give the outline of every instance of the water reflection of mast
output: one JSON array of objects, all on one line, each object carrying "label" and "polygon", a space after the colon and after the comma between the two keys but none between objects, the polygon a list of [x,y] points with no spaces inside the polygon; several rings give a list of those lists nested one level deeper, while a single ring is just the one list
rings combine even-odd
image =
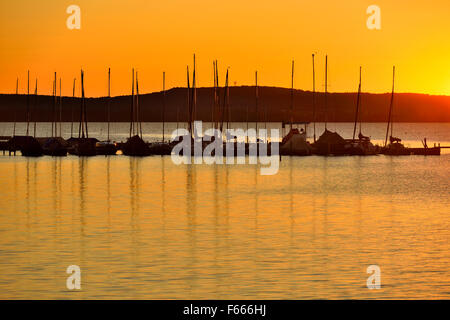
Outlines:
[{"label": "water reflection of mast", "polygon": [[[163,233],[165,237],[166,225],[166,210],[165,191],[165,186],[166,182],[165,177],[165,157],[161,157],[161,191],[162,205],[161,209],[163,221]],[[164,245],[166,242],[167,241],[163,241]]]},{"label": "water reflection of mast", "polygon": [[[295,218],[294,217],[294,193],[293,182],[294,184],[293,175],[293,157],[289,157],[289,184],[290,188],[289,192],[290,196],[290,222],[289,243],[288,254],[290,274],[294,274],[295,270],[293,260],[293,254],[295,250],[294,237]],[[291,280],[291,292],[296,292],[296,282]]]},{"label": "water reflection of mast", "polygon": [[[328,181],[328,157],[323,157],[323,165],[324,163],[323,172],[323,183],[322,190],[325,190],[324,194],[323,217],[323,238],[324,244],[320,246],[325,249],[327,253],[329,249],[328,242],[328,222],[327,218],[328,214],[328,189],[329,187],[327,183]],[[322,270],[323,274],[328,275],[328,270],[329,272],[327,261],[325,258],[323,265],[322,263],[324,270]]]},{"label": "water reflection of mast", "polygon": [[80,234],[83,240],[84,238],[84,229],[85,221],[84,222],[85,205],[84,193],[85,191],[85,179],[86,171],[87,169],[85,165],[87,165],[85,157],[79,157],[79,181],[80,203]]},{"label": "water reflection of mast", "polygon": [[[218,171],[217,164],[214,164],[214,183],[213,202],[214,208],[213,212],[214,216],[214,238],[215,242],[214,243],[215,247],[213,263],[214,270],[217,270],[217,273],[221,273],[220,272],[219,268],[222,266],[217,263],[218,259],[222,254],[220,247],[219,223],[219,217],[220,207],[218,201]],[[216,283],[216,287],[220,287],[222,284],[220,277],[215,276]],[[214,88],[214,99],[216,99],[216,88]],[[213,120],[213,127],[215,128],[216,124]],[[214,111],[216,106],[214,103]]]},{"label": "water reflection of mast", "polygon": [[57,185],[58,187],[57,180],[57,164],[56,159],[53,159],[52,164],[51,170],[52,176],[52,187],[53,195],[52,193],[53,205],[53,210],[55,221],[55,227],[57,230],[58,222],[58,200],[57,202],[58,194],[58,190]]},{"label": "water reflection of mast", "polygon": [[186,187],[187,207],[187,227],[190,249],[190,256],[188,260],[188,268],[193,271],[190,279],[192,279],[192,283],[189,283],[190,288],[195,288],[196,270],[195,272],[196,258],[196,207],[196,185],[195,166],[187,166],[187,183]]},{"label": "water reflection of mast", "polygon": [[110,172],[110,157],[107,157],[106,170],[106,175],[107,201],[107,206],[108,226],[108,234],[109,236],[110,226],[110,220],[111,202],[111,198],[110,181],[111,177]]},{"label": "water reflection of mast", "polygon": [[[139,242],[139,207],[140,203],[139,196],[140,189],[139,180],[139,171],[140,159],[137,157],[130,157],[130,190],[131,212],[130,223],[132,231],[131,234],[131,241],[130,250],[132,261],[136,267],[138,266],[139,250],[140,249]],[[139,135],[139,122],[136,129]]]},{"label": "water reflection of mast", "polygon": [[29,169],[30,163],[30,159],[31,158],[27,157],[26,170],[26,194],[25,198],[26,202],[26,207],[27,225],[27,231],[29,227],[29,222],[30,204],[29,206],[30,198],[30,180],[29,176],[30,176],[29,172],[30,168]]},{"label": "water reflection of mast", "polygon": [[[107,228],[106,226],[107,234],[107,242],[106,247],[107,245],[108,256],[111,257],[111,242],[112,244],[111,235],[111,213],[110,215],[111,209],[111,193],[110,182],[111,178],[110,169],[110,164],[111,158],[107,156],[106,162],[107,160],[106,169],[106,180],[107,202]],[[113,274],[109,273],[108,274],[108,278],[111,282],[113,279]]]},{"label": "water reflection of mast", "polygon": [[37,190],[38,186],[37,179],[37,161],[35,161],[33,162],[34,184],[34,204],[33,209],[36,214],[37,211]]},{"label": "water reflection of mast", "polygon": [[138,213],[139,209],[139,177],[138,173],[139,169],[139,159],[136,157],[130,157],[130,192],[131,218],[131,222],[133,227],[136,227],[135,222],[136,214]]},{"label": "water reflection of mast", "polygon": [[[254,251],[254,259],[252,259],[256,262],[260,260],[258,254],[259,247],[258,244],[259,240],[258,233],[258,194],[259,196],[258,187],[258,166],[253,166],[255,167],[254,174],[255,172],[254,179],[254,200],[255,198],[254,207],[254,213],[255,211],[254,220],[254,247],[253,245]],[[256,284],[260,280],[259,276],[257,272],[255,272],[254,275],[254,280]]]},{"label": "water reflection of mast", "polygon": [[83,262],[85,261],[85,254],[84,256],[85,248],[85,221],[84,217],[85,211],[85,202],[84,195],[87,184],[85,180],[85,175],[87,179],[87,162],[86,157],[79,157],[79,181],[80,203],[80,210],[79,215],[80,213],[80,261]]},{"label": "water reflection of mast", "polygon": [[63,195],[62,186],[62,160],[61,158],[57,158],[58,163],[58,167],[57,171],[58,175],[58,200],[58,212],[61,212],[62,208],[62,193]]}]

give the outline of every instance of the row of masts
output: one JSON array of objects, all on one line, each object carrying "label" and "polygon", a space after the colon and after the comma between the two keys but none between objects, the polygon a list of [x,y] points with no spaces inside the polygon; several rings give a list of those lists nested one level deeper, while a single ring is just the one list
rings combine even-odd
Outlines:
[{"label": "row of masts", "polygon": [[[381,152],[371,144],[370,139],[362,134],[361,104],[362,82],[362,67],[359,68],[359,80],[352,139],[345,140],[336,133],[328,131],[327,101],[328,91],[328,55],[325,56],[325,87],[324,92],[325,130],[317,142],[316,137],[316,97],[315,54],[312,54],[312,76],[313,136],[314,144],[305,141],[299,153],[310,154],[312,148],[316,154],[349,154],[348,147],[356,154],[363,151],[367,155]],[[132,69],[132,87],[130,115],[131,115],[128,143],[121,143],[123,153],[130,155],[170,154],[170,143],[165,144],[165,137],[166,73],[162,73],[162,144],[155,146],[143,141],[143,134],[141,117],[138,72]],[[117,144],[110,144],[111,71],[108,67],[107,122],[107,140],[99,145],[92,145],[93,139],[89,138],[88,124],[84,84],[84,71],[81,70],[80,88],[81,92],[78,138],[75,142],[73,154],[81,155],[108,154],[115,154]],[[219,83],[218,63],[216,59],[213,63],[213,75],[214,81],[211,119],[212,127],[223,132],[224,127],[230,129],[231,112],[230,108],[229,67],[226,68],[225,85],[222,93]],[[417,154],[428,154],[425,138],[423,143],[426,151],[407,149],[400,143],[401,139],[393,137],[393,116],[395,77],[395,67],[394,65],[392,89],[384,148],[387,154],[405,154],[413,152]],[[196,60],[194,55],[192,74],[192,83],[190,79],[190,69],[187,65],[187,94],[188,128],[191,138],[193,133],[193,124],[197,117],[197,81]],[[55,71],[53,82],[53,94],[51,137],[61,139],[62,133],[62,79],[59,77],[59,101],[57,90],[57,75]],[[290,132],[283,136],[282,147],[286,139],[298,134],[298,129],[294,129],[294,83],[295,61],[291,63],[291,83],[289,117]],[[30,107],[30,78],[28,70],[27,81],[26,138],[30,133],[31,112]],[[255,89],[256,131],[258,131],[259,113],[258,71],[255,71]],[[74,124],[74,110],[72,105],[71,139],[73,138]],[[264,128],[267,129],[267,106],[264,110]],[[247,105],[246,123],[248,132],[249,124],[249,105]],[[14,113],[13,137],[15,137],[16,125],[16,113]],[[35,110],[37,103],[37,78],[34,93],[35,99]],[[177,106],[176,114],[177,120],[177,130],[179,126],[179,107]],[[75,99],[76,77],[73,82],[73,97]],[[33,136],[36,137],[36,118],[34,124]],[[18,88],[19,78],[16,82],[16,95],[18,95]],[[356,139],[356,131],[359,122],[359,129],[358,139]],[[306,138],[306,125],[305,131],[299,134]],[[294,144],[290,143],[290,155]],[[29,153],[36,154],[33,148]],[[48,151],[52,156],[54,151]],[[266,135],[265,140],[269,142]],[[388,136],[390,141],[388,146]]]},{"label": "row of masts", "polygon": [[[226,69],[225,85],[222,100],[219,83],[218,61],[216,59],[213,63],[213,76],[214,80],[212,109],[211,110],[211,120],[213,128],[223,130],[224,126],[228,129],[230,124],[229,68]],[[142,124],[140,116],[138,72],[132,69],[132,83],[131,106],[130,112],[131,116],[129,136],[143,136]],[[57,92],[57,74],[55,71],[53,83],[53,99],[51,131],[51,137],[62,137],[62,79],[59,77],[59,98]],[[187,89],[188,129],[192,134],[192,125],[197,116],[197,98],[196,61],[194,56],[192,75],[192,84],[191,86],[189,65],[187,68]],[[81,93],[78,138],[89,138],[88,124],[84,88],[84,72],[81,70]],[[315,54],[312,54],[312,85],[313,139],[316,142],[316,95]],[[359,124],[359,135],[361,135],[361,77],[362,69],[360,66],[359,75],[359,81],[355,117],[353,135],[354,140],[356,137],[357,122]],[[290,130],[294,124],[294,61],[292,61],[291,71],[290,113],[289,118]],[[111,71],[108,67],[107,114],[107,141],[110,141]],[[162,142],[165,143],[165,118],[166,90],[165,85],[166,75],[163,71],[162,96]],[[325,56],[325,88],[324,92],[325,130],[327,130],[327,116],[328,72],[328,56]],[[27,85],[27,119],[26,136],[30,135],[30,122],[31,118],[30,103],[30,79],[28,70]],[[258,71],[255,71],[255,91],[256,131],[258,131],[259,111]],[[393,131],[392,119],[394,92],[394,82],[393,80],[392,92],[388,120],[388,128],[386,133],[385,146],[387,143],[389,130]],[[70,134],[73,138],[74,128],[74,110],[72,106]],[[249,105],[247,105],[246,118],[246,127],[249,128]],[[267,129],[267,110],[264,110],[264,128]],[[34,95],[36,106],[38,88],[36,79]],[[76,78],[74,78],[72,95],[75,99]],[[16,114],[14,114],[13,137],[16,132]],[[33,136],[36,136],[36,121],[34,121]],[[19,79],[17,77],[16,86],[16,94],[18,94]],[[179,119],[179,110],[177,106],[177,130]],[[395,68],[393,78],[395,76]]]}]

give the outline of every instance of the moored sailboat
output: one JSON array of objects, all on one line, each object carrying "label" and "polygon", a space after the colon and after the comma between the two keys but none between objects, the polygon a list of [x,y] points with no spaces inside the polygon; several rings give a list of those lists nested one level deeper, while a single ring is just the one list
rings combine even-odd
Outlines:
[{"label": "moored sailboat", "polygon": [[166,91],[165,90],[165,72],[163,72],[163,81],[162,86],[163,84],[162,99],[161,111],[162,115],[162,140],[151,144],[149,146],[152,154],[157,155],[170,155],[172,150],[172,145],[171,147],[170,143],[165,141],[165,109],[166,105],[165,100]]},{"label": "moored sailboat", "polygon": [[[389,112],[387,125],[386,136],[384,146],[382,153],[388,155],[411,155],[410,151],[401,143],[401,139],[393,136],[393,113],[394,99],[395,77],[395,65],[393,68],[393,75],[392,90],[390,102]],[[389,139],[389,145],[388,142],[388,137]]]},{"label": "moored sailboat", "polygon": [[84,88],[84,72],[85,71],[81,70],[81,95],[80,112],[79,131],[78,138],[73,138],[69,139],[71,144],[69,149],[69,153],[73,155],[84,156],[96,156],[96,150],[95,146],[98,140],[94,138],[89,138],[86,107]]},{"label": "moored sailboat", "polygon": [[[14,146],[14,149],[19,149],[22,155],[22,156],[33,157],[43,156],[43,151],[41,146],[35,137],[35,129],[34,132],[34,136],[29,136],[29,127],[31,115],[30,114],[30,95],[29,72],[28,70],[27,87],[27,104],[26,115],[27,123],[26,136],[13,136],[9,143],[10,146]],[[37,81],[36,79],[35,95],[34,93],[35,99],[36,104],[37,88]]]},{"label": "moored sailboat", "polygon": [[[66,156],[68,152],[68,142],[64,140],[61,136],[61,112],[60,110],[59,124],[60,128],[58,137],[58,133],[57,100],[57,82],[56,71],[54,74],[53,86],[53,90],[52,123],[52,132],[50,137],[37,138],[42,147],[44,155],[55,156]],[[61,111],[61,80],[60,83],[60,99],[59,106]]]},{"label": "moored sailboat", "polygon": [[332,132],[328,130],[327,125],[328,116],[327,115],[327,98],[328,90],[327,92],[328,78],[328,58],[326,55],[325,60],[325,85],[324,100],[325,122],[325,129],[322,135],[312,145],[314,153],[320,155],[348,155],[348,145],[347,141],[336,132]]},{"label": "moored sailboat", "polygon": [[117,152],[117,145],[113,142],[111,142],[110,137],[110,102],[111,98],[110,89],[110,68],[108,68],[108,87],[107,108],[107,140],[103,141],[100,141],[96,142],[95,147],[97,156],[98,155],[115,155]]},{"label": "moored sailboat", "polygon": [[298,130],[298,128],[293,128],[294,93],[294,61],[292,61],[291,82],[291,93],[290,116],[290,130],[287,135],[283,137],[280,146],[280,154],[283,155],[300,156],[304,156],[311,155],[312,149],[309,143],[306,139],[306,130],[301,129],[301,131]]},{"label": "moored sailboat", "polygon": [[139,105],[139,94],[137,72],[136,73],[136,102],[134,92],[135,84],[135,74],[133,68],[132,73],[132,99],[130,115],[131,115],[130,124],[130,133],[129,137],[125,143],[121,144],[121,149],[123,154],[129,156],[148,156],[152,154],[151,150],[149,146],[142,138],[142,128],[140,120]]},{"label": "moored sailboat", "polygon": [[[362,73],[362,69],[360,66],[359,75],[359,83],[357,97],[354,126],[353,132],[353,136],[351,140],[348,140],[349,144],[349,148],[348,152],[352,155],[375,155],[379,152],[379,148],[373,145],[369,137],[362,134],[361,106],[362,105],[361,100]],[[359,121],[359,132],[357,140],[356,138],[356,128]]]}]

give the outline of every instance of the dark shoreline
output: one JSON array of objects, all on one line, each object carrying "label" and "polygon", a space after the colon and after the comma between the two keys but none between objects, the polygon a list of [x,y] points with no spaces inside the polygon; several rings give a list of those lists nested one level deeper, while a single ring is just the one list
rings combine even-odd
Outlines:
[{"label": "dark shoreline", "polygon": [[[395,122],[450,122],[450,96],[437,96],[424,94],[404,93],[399,93],[395,95],[394,118]],[[316,122],[353,122],[356,104],[356,93],[328,93],[327,108],[324,107],[324,95],[321,91],[316,96]],[[265,122],[264,114],[267,109],[267,122],[280,122],[289,120],[290,100],[290,88],[259,87],[259,109],[258,121]],[[256,121],[255,102],[255,88],[251,86],[242,86],[238,87],[230,87],[230,122],[246,122],[248,107],[248,119],[251,123]],[[362,93],[362,100],[361,121],[366,122],[387,122],[390,93],[377,94],[367,93]],[[0,122],[26,121],[27,94],[0,94]],[[174,88],[166,91],[166,104],[164,120],[168,122],[177,122],[177,109],[179,122],[187,121],[186,88]],[[141,108],[141,121],[146,122],[162,122],[162,109],[163,101],[161,91],[147,94],[140,95],[139,100]],[[294,121],[312,122],[314,118],[312,99],[313,94],[309,91],[294,90]],[[30,95],[29,100],[32,121],[45,122],[51,121],[53,97],[46,95]],[[128,122],[130,117],[131,96],[117,96],[111,98],[111,122]],[[207,122],[211,120],[211,110],[213,95],[213,88],[198,88],[197,93],[197,119]],[[106,122],[107,97],[98,97],[86,99],[88,122]],[[72,118],[72,108],[75,121],[79,116],[80,98],[62,97],[62,122],[70,122]],[[220,88],[221,98],[223,94],[223,88]]]}]

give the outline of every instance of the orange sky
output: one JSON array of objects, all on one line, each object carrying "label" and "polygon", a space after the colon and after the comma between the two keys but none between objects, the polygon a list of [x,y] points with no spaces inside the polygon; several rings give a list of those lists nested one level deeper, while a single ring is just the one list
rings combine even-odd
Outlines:
[{"label": "orange sky", "polygon": [[[112,69],[112,95],[128,94],[131,89],[131,68],[136,67],[139,72],[139,86],[142,93],[162,90],[162,72],[166,71],[167,87],[185,86],[185,70],[187,63],[192,64],[192,54],[197,53],[199,86],[212,86],[212,59],[219,59],[220,82],[223,86],[225,68],[229,65],[231,84],[253,85],[254,71],[258,69],[259,85],[290,86],[290,67],[292,58],[296,63],[295,88],[310,90],[312,86],[311,53],[316,52],[317,90],[323,90],[324,78],[324,55],[329,54],[329,91],[356,91],[359,65],[363,65],[363,90],[371,92],[389,92],[391,85],[391,68],[394,63],[397,68],[397,91],[450,95],[450,1],[446,0],[348,0],[344,1],[326,0],[245,0],[210,1],[202,0],[166,0],[162,1],[142,0],[70,0],[11,1],[1,0],[0,5],[0,93],[14,93],[16,76],[19,76],[19,92],[26,92],[26,71],[30,69],[33,86],[35,77],[39,78],[39,93],[51,95],[52,75],[55,70],[62,77],[63,95],[72,95],[72,78],[78,77],[81,66],[85,71],[86,96],[99,96],[107,94],[107,67]],[[69,30],[66,26],[66,7],[76,3],[81,9],[81,30]],[[381,8],[381,30],[368,30],[366,8],[374,3]]]}]

